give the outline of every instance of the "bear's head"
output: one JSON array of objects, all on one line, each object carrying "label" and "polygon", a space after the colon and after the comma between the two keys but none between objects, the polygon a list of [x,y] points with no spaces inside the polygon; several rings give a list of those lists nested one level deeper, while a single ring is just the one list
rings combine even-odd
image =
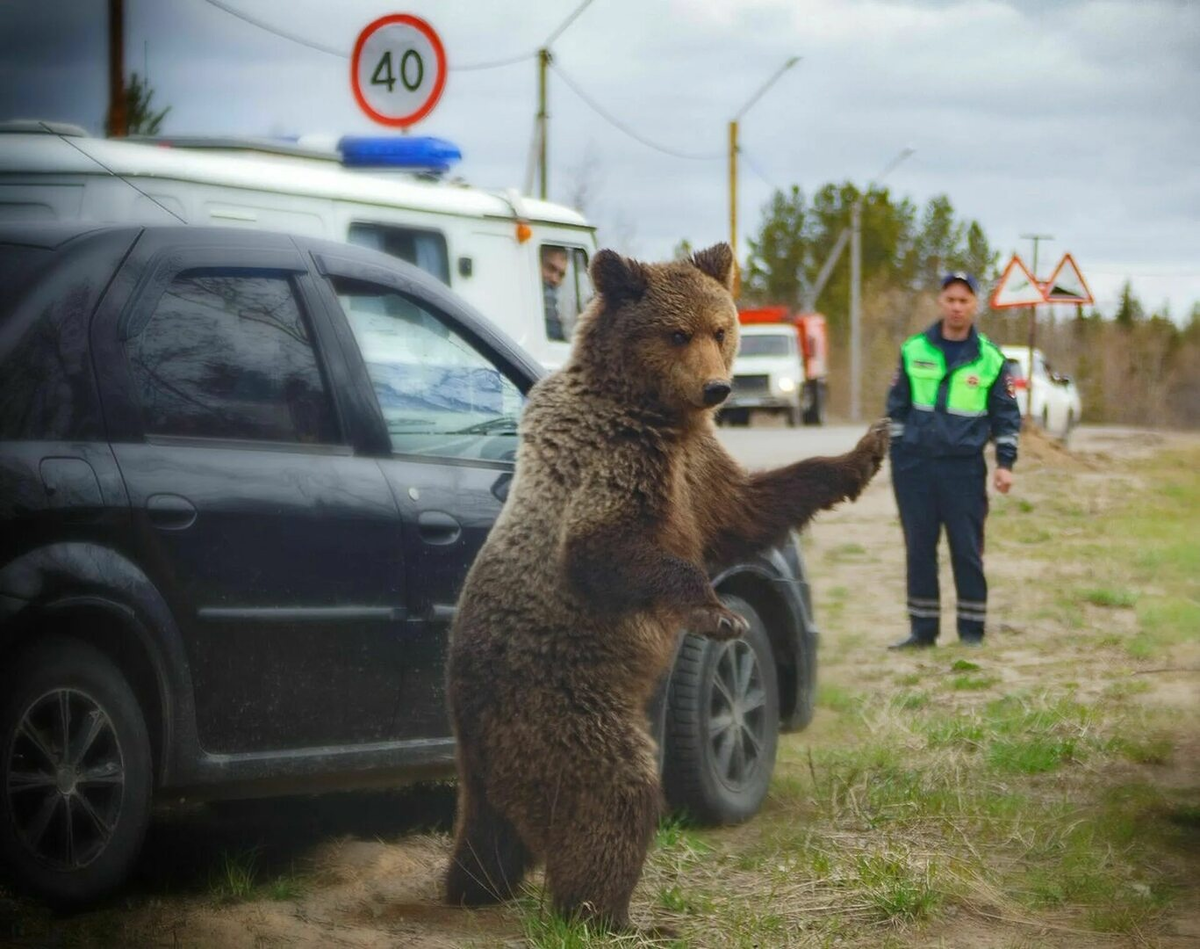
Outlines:
[{"label": "bear's head", "polygon": [[710,411],[724,401],[731,391],[731,368],[738,346],[738,314],[731,293],[734,277],[734,257],[728,244],[721,243],[676,262],[649,264],[623,257],[610,250],[599,251],[589,267],[596,296],[577,329],[573,359],[576,366],[601,382],[605,389],[672,414],[688,415]]}]

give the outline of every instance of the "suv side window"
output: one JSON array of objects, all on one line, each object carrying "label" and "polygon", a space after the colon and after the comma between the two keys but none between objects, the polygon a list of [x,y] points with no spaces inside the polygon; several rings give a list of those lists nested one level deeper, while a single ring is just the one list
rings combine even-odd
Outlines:
[{"label": "suv side window", "polygon": [[292,443],[336,443],[340,441],[335,413],[319,367],[311,336],[289,277],[257,271],[194,270],[176,275],[159,300],[150,318],[124,343],[147,434]]},{"label": "suv side window", "polygon": [[437,230],[425,230],[378,224],[355,222],[349,226],[348,242],[380,251],[410,263],[431,274],[445,284],[450,284],[448,251],[445,236]]},{"label": "suv side window", "polygon": [[542,288],[543,306],[547,337],[551,340],[569,340],[581,314],[593,296],[588,270],[588,256],[583,248],[547,243],[539,247],[539,265]]},{"label": "suv side window", "polygon": [[434,314],[408,298],[383,287],[335,277],[334,288],[361,351],[375,393],[380,404],[394,452],[400,454],[507,462],[515,457],[518,419],[526,399],[519,388],[492,360]]}]

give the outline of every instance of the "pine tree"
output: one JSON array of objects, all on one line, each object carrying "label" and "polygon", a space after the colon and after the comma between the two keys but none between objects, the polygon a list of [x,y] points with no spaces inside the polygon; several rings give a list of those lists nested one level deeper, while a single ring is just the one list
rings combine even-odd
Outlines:
[{"label": "pine tree", "polygon": [[170,105],[155,113],[151,105],[154,93],[147,80],[143,80],[137,72],[133,72],[125,90],[128,131],[129,135],[156,135],[160,130],[163,120],[171,109]]}]

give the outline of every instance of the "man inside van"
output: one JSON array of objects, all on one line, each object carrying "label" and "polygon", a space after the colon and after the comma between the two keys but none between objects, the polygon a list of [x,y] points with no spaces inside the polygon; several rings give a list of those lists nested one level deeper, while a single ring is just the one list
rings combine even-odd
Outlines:
[{"label": "man inside van", "polygon": [[567,273],[568,257],[566,249],[560,246],[544,245],[540,254],[544,310],[547,338],[551,340],[566,341],[566,336],[559,309],[559,290]]}]

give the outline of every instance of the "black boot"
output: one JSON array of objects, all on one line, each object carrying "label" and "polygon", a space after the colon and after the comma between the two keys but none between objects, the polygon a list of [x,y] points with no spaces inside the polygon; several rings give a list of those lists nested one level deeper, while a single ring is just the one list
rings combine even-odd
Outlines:
[{"label": "black boot", "polygon": [[907,639],[889,645],[887,649],[894,650],[905,650],[931,648],[935,645],[934,640],[922,637],[912,632]]}]

